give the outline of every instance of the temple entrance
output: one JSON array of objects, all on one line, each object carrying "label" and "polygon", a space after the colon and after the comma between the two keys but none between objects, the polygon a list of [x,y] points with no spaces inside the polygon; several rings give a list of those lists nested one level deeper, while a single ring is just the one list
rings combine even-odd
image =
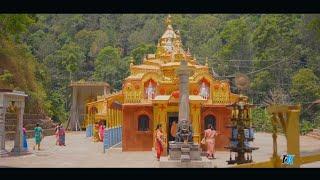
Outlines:
[{"label": "temple entrance", "polygon": [[[178,124],[178,112],[174,112],[172,113],[168,113],[168,129],[167,127],[168,133],[167,131],[168,137],[167,146],[168,148],[169,146],[169,143],[170,141],[174,141],[175,139],[175,135],[177,130]],[[168,149],[169,152],[169,148]]]},{"label": "temple entrance", "polygon": [[204,120],[204,129],[207,129],[209,124],[211,124],[216,131],[216,120],[215,116],[211,115],[207,115]]}]

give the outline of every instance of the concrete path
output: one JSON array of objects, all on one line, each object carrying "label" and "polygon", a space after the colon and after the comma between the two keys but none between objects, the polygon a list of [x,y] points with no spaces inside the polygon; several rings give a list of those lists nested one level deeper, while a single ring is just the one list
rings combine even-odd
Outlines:
[{"label": "concrete path", "polygon": [[[55,136],[48,136],[43,139],[41,151],[31,150],[34,143],[33,139],[28,139],[31,154],[22,156],[13,156],[0,158],[0,167],[67,167],[134,167],[140,168],[151,167],[158,167],[158,161],[155,160],[155,152],[150,151],[142,152],[122,152],[121,145],[118,145],[109,150],[108,149],[104,155],[101,142],[97,143],[92,142],[91,138],[85,138],[85,132],[67,132],[66,137],[66,147],[55,146]],[[253,159],[256,161],[264,161],[269,159],[272,154],[272,139],[270,134],[266,133],[257,133],[255,141],[253,145],[261,148],[253,153]],[[302,152],[318,151],[320,154],[320,140],[309,137],[303,136],[300,139]],[[218,158],[212,161],[212,167],[231,167],[226,164],[226,161],[229,157],[229,151],[218,151],[216,157]],[[286,149],[285,137],[279,135],[278,142],[278,148],[280,154],[284,153]],[[320,162],[309,164],[302,167],[320,167]],[[9,140],[6,144],[6,149],[10,150],[13,146],[13,142]]]}]

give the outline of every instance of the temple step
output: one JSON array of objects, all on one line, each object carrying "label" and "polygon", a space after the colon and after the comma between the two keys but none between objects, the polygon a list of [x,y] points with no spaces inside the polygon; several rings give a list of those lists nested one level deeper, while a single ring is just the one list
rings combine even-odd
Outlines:
[{"label": "temple step", "polygon": [[313,131],[309,132],[307,135],[307,136],[312,137],[318,139],[320,139],[320,130],[318,129],[313,129]]},{"label": "temple step", "polygon": [[318,133],[320,134],[320,129],[313,129],[313,132]]},{"label": "temple step", "polygon": [[182,147],[181,150],[182,153],[190,153],[190,148],[188,147],[186,148]]},{"label": "temple step", "polygon": [[186,155],[184,154],[182,155],[181,156],[181,162],[190,162],[191,160],[190,155]]}]

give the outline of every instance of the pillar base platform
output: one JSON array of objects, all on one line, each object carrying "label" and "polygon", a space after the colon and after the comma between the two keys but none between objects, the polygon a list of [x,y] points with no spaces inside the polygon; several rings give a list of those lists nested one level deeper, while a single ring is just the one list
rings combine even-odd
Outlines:
[{"label": "pillar base platform", "polygon": [[13,155],[18,156],[19,155],[23,155],[30,154],[30,153],[27,149],[14,147],[11,151],[10,154]]},{"label": "pillar base platform", "polygon": [[159,163],[159,167],[162,168],[212,168],[213,166],[213,162],[210,160],[202,156],[200,160],[192,160],[188,162],[181,162],[181,160],[171,160],[167,157],[161,157]]}]

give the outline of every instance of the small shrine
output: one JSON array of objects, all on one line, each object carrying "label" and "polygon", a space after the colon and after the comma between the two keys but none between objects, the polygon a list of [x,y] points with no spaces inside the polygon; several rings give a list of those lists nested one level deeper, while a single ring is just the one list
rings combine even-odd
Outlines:
[{"label": "small shrine", "polygon": [[88,118],[84,117],[88,114],[88,109],[86,109],[86,104],[97,100],[97,96],[105,96],[110,93],[110,87],[108,83],[102,82],[82,81],[78,81],[76,82],[71,82],[69,87],[73,88],[72,89],[72,103],[70,111],[70,117],[67,125],[67,129],[74,130],[80,130],[83,128],[87,128],[83,125],[89,123],[87,122]]},{"label": "small shrine", "polygon": [[6,136],[5,128],[5,124],[6,120],[5,119],[7,111],[11,112],[16,113],[17,117],[16,128],[14,142],[14,146],[11,152],[14,155],[18,155],[27,153],[27,150],[23,148],[23,119],[25,104],[25,99],[28,95],[21,91],[17,91],[8,89],[0,89],[0,156],[6,156],[10,153],[6,150],[5,145],[5,134]]}]

